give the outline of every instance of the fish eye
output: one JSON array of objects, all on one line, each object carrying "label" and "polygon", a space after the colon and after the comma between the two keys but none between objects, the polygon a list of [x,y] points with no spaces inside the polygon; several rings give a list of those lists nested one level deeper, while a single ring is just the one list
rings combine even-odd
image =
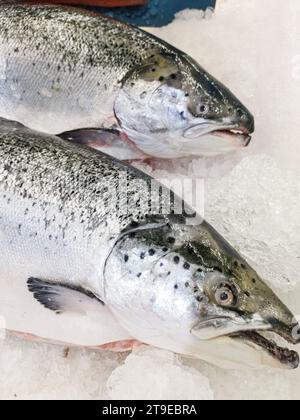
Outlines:
[{"label": "fish eye", "polygon": [[209,111],[209,105],[207,104],[199,104],[197,107],[197,112],[198,114],[203,116],[206,115]]},{"label": "fish eye", "polygon": [[215,299],[218,305],[219,304],[221,306],[226,306],[224,307],[232,306],[235,302],[235,296],[233,291],[230,287],[229,285],[220,285],[220,287],[216,290],[215,295]]}]

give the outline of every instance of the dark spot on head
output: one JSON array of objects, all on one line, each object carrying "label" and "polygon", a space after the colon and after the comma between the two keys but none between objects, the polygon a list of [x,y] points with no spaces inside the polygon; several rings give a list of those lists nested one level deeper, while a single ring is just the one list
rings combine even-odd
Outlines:
[{"label": "dark spot on head", "polygon": [[202,273],[204,271],[200,268],[198,268],[197,271],[198,273]]},{"label": "dark spot on head", "polygon": [[173,245],[174,243],[175,245],[176,239],[173,237],[169,237],[167,240],[169,244]]},{"label": "dark spot on head", "polygon": [[253,285],[254,284],[256,283],[256,279],[254,277],[252,280]]},{"label": "dark spot on head", "polygon": [[179,264],[180,260],[179,256],[175,256],[174,258],[174,262],[175,264]]},{"label": "dark spot on head", "polygon": [[246,265],[242,263],[241,266],[242,269],[246,269]]},{"label": "dark spot on head", "polygon": [[164,253],[168,252],[169,249],[167,247],[163,247],[165,248],[162,248],[162,250]]},{"label": "dark spot on head", "polygon": [[143,259],[145,258],[145,254],[143,251],[140,255],[140,258]]},{"label": "dark spot on head", "polygon": [[244,294],[248,297],[250,297],[251,296],[249,292],[247,291],[246,290]]},{"label": "dark spot on head", "polygon": [[235,260],[234,265],[237,269],[239,266],[238,262],[236,261]]},{"label": "dark spot on head", "polygon": [[164,265],[164,263],[162,261],[160,264],[160,267],[163,267]]},{"label": "dark spot on head", "polygon": [[186,282],[185,285],[186,288],[190,286],[189,282]]},{"label": "dark spot on head", "polygon": [[152,68],[152,72],[156,72],[156,68]]},{"label": "dark spot on head", "polygon": [[198,296],[197,295],[196,300],[201,303],[202,301],[203,303],[203,297],[202,296]]},{"label": "dark spot on head", "polygon": [[139,279],[142,275],[142,273],[138,273],[137,276]]},{"label": "dark spot on head", "polygon": [[129,256],[127,254],[124,256],[124,260],[126,264],[127,263],[129,259]]},{"label": "dark spot on head", "polygon": [[186,262],[185,262],[183,266],[183,267],[185,270],[189,270],[190,268],[190,264]]},{"label": "dark spot on head", "polygon": [[167,276],[170,276],[171,274],[170,270],[167,274]]},{"label": "dark spot on head", "polygon": [[178,287],[178,284],[175,284],[174,286],[174,290],[175,288],[177,291]]},{"label": "dark spot on head", "polygon": [[155,250],[154,249],[150,249],[149,251],[149,255],[152,256],[156,255],[155,254]]},{"label": "dark spot on head", "polygon": [[173,80],[174,80],[178,77],[177,76],[174,72],[174,74],[171,74],[170,78]]},{"label": "dark spot on head", "polygon": [[161,76],[160,78],[159,76],[159,82],[163,82],[165,80],[164,77],[165,76]]}]

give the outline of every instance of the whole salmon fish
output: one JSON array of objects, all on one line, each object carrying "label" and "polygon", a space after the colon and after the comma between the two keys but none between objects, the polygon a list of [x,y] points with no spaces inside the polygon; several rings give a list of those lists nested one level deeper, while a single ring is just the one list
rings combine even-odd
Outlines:
[{"label": "whole salmon fish", "polygon": [[69,345],[98,346],[133,339],[190,356],[201,358],[224,367],[268,365],[295,368],[300,364],[298,354],[291,350],[281,348],[264,334],[270,331],[280,335],[293,344],[299,343],[299,325],[289,310],[249,265],[211,226],[200,218],[173,193],[145,174],[95,150],[51,136],[32,131],[17,123],[0,120],[0,285],[0,312],[8,330]]},{"label": "whole salmon fish", "polygon": [[[0,5],[0,116],[18,121],[33,129],[53,134],[63,134],[64,138],[81,141],[79,129],[91,129],[91,139],[86,140],[86,130],[82,138],[95,148],[102,149],[108,144],[98,128],[115,129],[120,133],[120,140],[116,139],[112,148],[106,147],[113,155],[128,158],[148,155],[160,158],[173,158],[200,155],[214,155],[231,151],[249,144],[254,127],[254,118],[241,102],[224,86],[202,68],[191,57],[143,30],[100,15],[76,9],[53,6],[14,5]],[[129,150],[128,154],[124,154],[124,140]]]}]

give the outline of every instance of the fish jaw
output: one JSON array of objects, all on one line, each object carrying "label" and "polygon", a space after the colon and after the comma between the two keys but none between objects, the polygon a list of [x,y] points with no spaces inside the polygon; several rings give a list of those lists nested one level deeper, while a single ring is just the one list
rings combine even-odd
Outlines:
[{"label": "fish jaw", "polygon": [[[281,348],[268,342],[268,348],[262,336],[256,335],[261,339],[249,339],[250,333],[244,338],[242,334],[231,337],[226,336],[198,343],[194,346],[200,356],[205,360],[223,369],[233,369],[242,370],[268,368],[286,370],[296,369],[299,365],[299,357],[296,352]],[[260,343],[264,341],[264,346]]]},{"label": "fish jaw", "polygon": [[201,155],[209,157],[218,156],[218,155],[231,153],[236,151],[247,147],[250,143],[252,138],[250,134],[243,134],[242,132],[236,131],[236,132],[230,129],[224,129],[218,130],[213,128],[210,132],[206,133],[195,138],[187,139],[185,136],[184,141],[184,149],[187,155],[191,156],[195,156],[199,155],[199,150],[201,150]]},{"label": "fish jaw", "polygon": [[247,128],[242,126],[220,123],[206,123],[200,120],[199,124],[197,124],[185,131],[184,136],[185,149],[193,155],[197,149],[197,147],[202,149],[205,155],[212,156],[225,153],[224,154],[243,148],[248,147],[252,139],[253,128],[249,127]]},{"label": "fish jaw", "polygon": [[232,335],[231,338],[241,340],[245,342],[248,346],[252,344],[258,348],[262,349],[264,352],[270,356],[278,363],[278,367],[289,369],[297,369],[300,363],[299,354],[295,351],[289,350],[288,348],[284,348],[277,345],[275,341],[268,339],[255,331],[250,332],[242,332]]},{"label": "fish jaw", "polygon": [[[199,325],[191,331],[199,340],[210,340],[213,344],[221,338],[227,338],[233,345],[232,341],[238,341],[241,348],[244,346],[243,354],[247,354],[251,348],[262,354],[266,365],[283,369],[294,369],[298,368],[300,362],[299,358],[299,354],[295,351],[277,345],[275,340],[267,338],[264,333],[268,333],[270,331],[275,332],[272,328],[272,326],[258,317],[254,317],[255,319],[243,323],[233,322],[231,320],[221,319],[214,319],[209,322],[214,325],[211,330],[204,325]],[[220,328],[220,336],[216,338],[217,333],[215,332]],[[201,333],[204,329],[204,334]]]},{"label": "fish jaw", "polygon": [[251,135],[234,132],[230,130],[217,130],[215,126],[211,127],[211,131],[198,136],[195,138],[188,138],[182,135],[182,131],[167,132],[163,131],[154,133],[147,131],[139,132],[124,124],[121,128],[136,146],[136,148],[147,155],[162,159],[166,159],[203,156],[210,157],[232,153],[247,147],[251,141]]}]

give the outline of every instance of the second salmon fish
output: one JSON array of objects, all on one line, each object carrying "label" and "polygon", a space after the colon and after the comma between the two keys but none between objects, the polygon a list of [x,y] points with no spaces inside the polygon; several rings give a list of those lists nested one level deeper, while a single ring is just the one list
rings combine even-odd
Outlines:
[{"label": "second salmon fish", "polygon": [[[73,131],[84,128],[91,129],[91,143],[100,150],[106,143],[98,132],[98,128],[114,128],[126,138],[130,153],[125,153],[121,142],[116,141],[111,149],[113,155],[126,158],[147,155],[163,158],[173,158],[197,155],[213,155],[227,152],[249,144],[254,127],[254,120],[251,114],[229,90],[210,75],[189,56],[159,39],[139,29],[99,15],[79,10],[53,6],[1,5],[0,10],[0,116],[20,121],[31,128],[54,134]],[[80,132],[71,132],[64,137],[80,140]]]},{"label": "second salmon fish", "polygon": [[272,366],[286,368],[298,368],[299,356],[295,351],[279,347],[276,343],[278,334],[292,344],[300,344],[299,325],[291,312],[246,261],[206,222],[169,190],[145,174],[100,152],[51,136],[29,130],[17,123],[0,119],[0,319],[5,320],[7,330],[34,339],[40,338],[60,343],[92,347],[107,345],[128,346],[128,340],[132,339],[189,356],[202,359],[225,368]]}]

